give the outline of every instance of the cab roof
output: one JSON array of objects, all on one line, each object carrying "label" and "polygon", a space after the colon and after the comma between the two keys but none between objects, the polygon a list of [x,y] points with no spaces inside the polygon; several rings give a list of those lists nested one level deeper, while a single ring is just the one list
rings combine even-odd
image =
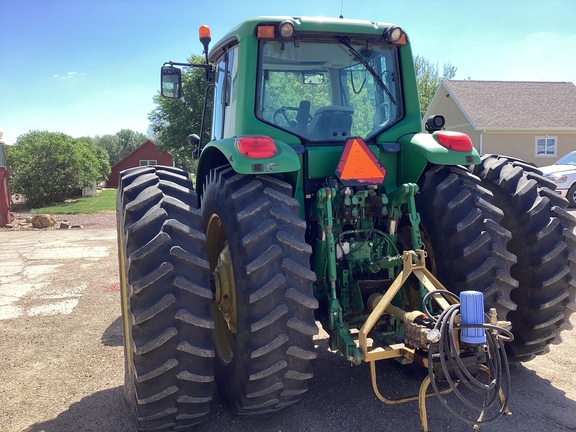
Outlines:
[{"label": "cab roof", "polygon": [[332,33],[344,36],[357,34],[379,36],[383,34],[393,24],[386,22],[377,22],[366,20],[348,19],[321,17],[272,16],[261,16],[248,19],[233,28],[220,39],[210,50],[210,59],[213,60],[212,56],[228,44],[234,43],[250,36],[254,36],[256,26],[260,24],[278,24],[289,19],[294,25],[295,32],[312,32],[316,31],[326,33]]}]

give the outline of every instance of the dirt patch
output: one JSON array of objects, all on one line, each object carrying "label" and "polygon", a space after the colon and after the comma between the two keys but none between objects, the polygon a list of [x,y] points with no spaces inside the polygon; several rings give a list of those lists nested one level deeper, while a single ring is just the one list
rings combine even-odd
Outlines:
[{"label": "dirt patch", "polygon": [[[78,231],[0,231],[0,289],[17,287],[14,292],[4,292],[0,306],[13,306],[11,317],[0,320],[0,428],[7,432],[22,432],[133,431],[134,427],[123,399],[124,370],[116,239],[115,229],[89,229]],[[368,364],[354,366],[328,349],[328,335],[322,331],[315,341],[318,359],[313,362],[315,376],[310,383],[310,389],[302,401],[282,411],[255,417],[234,417],[215,390],[211,413],[206,422],[195,430],[206,432],[230,432],[234,431],[329,432],[336,430],[419,431],[418,407],[416,402],[399,405],[383,405],[372,393]],[[528,363],[511,366],[512,386],[510,408],[513,414],[480,429],[487,432],[574,431],[576,423],[576,332],[565,331],[563,344],[551,347],[551,352]],[[391,360],[377,364],[379,389],[386,397],[395,398],[416,394],[423,377]],[[428,419],[431,431],[467,431],[473,428],[458,420],[434,398],[428,401]],[[105,223],[113,223],[113,213]]]}]

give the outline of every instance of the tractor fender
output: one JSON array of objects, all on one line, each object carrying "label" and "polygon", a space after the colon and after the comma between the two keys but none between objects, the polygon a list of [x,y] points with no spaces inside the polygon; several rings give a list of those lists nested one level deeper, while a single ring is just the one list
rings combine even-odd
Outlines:
[{"label": "tractor fender", "polygon": [[291,146],[279,140],[273,140],[276,146],[276,155],[269,158],[249,158],[241,154],[238,149],[236,143],[238,137],[211,141],[202,150],[199,160],[197,182],[196,189],[201,193],[207,176],[212,168],[229,164],[238,174],[275,174],[293,172],[299,171],[301,167],[300,157],[295,149]]},{"label": "tractor fender", "polygon": [[471,151],[455,151],[447,148],[438,143],[433,135],[425,133],[415,133],[402,136],[398,140],[402,148],[402,152],[399,175],[400,175],[400,183],[416,183],[429,163],[437,165],[475,165],[480,163],[480,156],[474,147]]}]

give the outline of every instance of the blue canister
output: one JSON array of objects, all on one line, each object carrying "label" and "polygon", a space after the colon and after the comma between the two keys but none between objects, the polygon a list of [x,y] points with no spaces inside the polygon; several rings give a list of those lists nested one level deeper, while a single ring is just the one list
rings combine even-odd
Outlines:
[{"label": "blue canister", "polygon": [[[460,302],[461,324],[477,324],[481,325],[484,324],[484,304],[483,293],[476,291],[464,291],[460,293]],[[481,327],[461,328],[461,341],[472,344],[482,344],[486,342],[485,329]]]}]

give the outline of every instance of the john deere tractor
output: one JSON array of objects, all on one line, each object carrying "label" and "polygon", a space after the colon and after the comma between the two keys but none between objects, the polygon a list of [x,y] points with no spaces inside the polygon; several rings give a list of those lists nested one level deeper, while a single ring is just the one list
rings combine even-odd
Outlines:
[{"label": "john deere tractor", "polygon": [[180,430],[201,422],[209,413],[214,383],[234,414],[261,414],[278,410],[301,400],[313,375],[312,362],[317,356],[312,340],[321,326],[329,336],[329,347],[355,366],[368,361],[374,390],[380,400],[393,403],[378,390],[375,362],[386,358],[421,366],[428,371],[418,395],[404,400],[418,400],[426,431],[425,399],[436,394],[447,408],[472,424],[491,423],[507,411],[509,387],[508,361],[524,362],[548,351],[549,345],[561,342],[560,331],[571,328],[569,317],[575,308],[576,219],[566,211],[567,202],[538,170],[517,159],[495,155],[479,156],[467,134],[444,130],[443,116],[433,116],[422,126],[410,40],[402,28],[384,22],[302,17],[258,17],[241,23],[210,48],[209,27],[199,28],[206,59],[204,64],[166,63],[161,67],[161,93],[168,97],[181,97],[181,66],[204,68],[213,109],[209,142],[201,142],[202,130],[189,137],[199,163],[195,187],[186,172],[170,166],[145,166],[121,172],[118,191],[118,236],[125,351],[125,396],[140,430]]}]

